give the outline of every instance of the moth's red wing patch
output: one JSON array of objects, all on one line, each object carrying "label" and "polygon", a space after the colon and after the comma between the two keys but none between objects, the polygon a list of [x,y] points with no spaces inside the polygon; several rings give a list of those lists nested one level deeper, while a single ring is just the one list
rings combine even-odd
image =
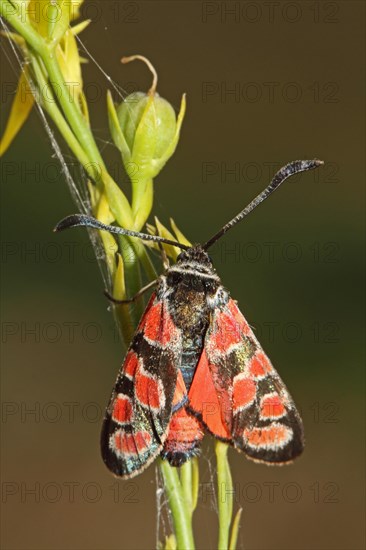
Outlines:
[{"label": "moth's red wing patch", "polygon": [[165,347],[174,342],[177,337],[179,330],[174,323],[171,316],[168,312],[167,302],[163,300],[153,303],[143,316],[139,325],[138,330],[143,331],[144,337],[148,342]]},{"label": "moth's red wing patch", "polygon": [[250,376],[257,380],[264,378],[274,370],[268,358],[260,348],[259,348],[250,360],[249,363],[249,372]]},{"label": "moth's red wing patch", "polygon": [[[256,394],[256,387],[251,377],[243,375],[245,365],[249,359],[253,347],[247,335],[250,331],[248,324],[241,315],[234,301],[230,299],[225,306],[216,308],[213,312],[210,324],[206,333],[203,352],[199,361],[189,394],[190,408],[199,417],[210,432],[220,439],[233,443],[232,436],[233,417],[234,411],[246,407],[254,401]],[[236,373],[241,375],[235,379]]]},{"label": "moth's red wing patch", "polygon": [[151,375],[145,371],[142,365],[136,370],[135,383],[135,398],[137,399],[141,406],[159,412],[165,405],[165,394],[163,385],[160,379],[156,376]]},{"label": "moth's red wing patch", "polygon": [[244,357],[239,373],[234,376],[233,381],[234,410],[232,428],[232,439],[234,446],[245,452],[248,457],[252,459],[269,463],[282,463],[290,461],[302,452],[304,443],[302,422],[291,397],[282,381],[270,362],[243,316],[234,302],[230,301],[228,305],[242,331],[242,348],[238,348],[228,360],[240,366],[240,354]]},{"label": "moth's red wing patch", "polygon": [[233,390],[232,394],[233,402],[233,412],[234,414],[241,410],[246,408],[253,404],[256,398],[257,394],[257,386],[255,381],[251,377],[247,376],[242,376],[238,375],[238,376],[234,378],[233,385]]},{"label": "moth's red wing patch", "polygon": [[[101,440],[102,456],[108,468],[116,475],[127,478],[136,475],[146,467],[161,451],[168,433],[172,412],[173,398],[176,391],[182,344],[181,332],[174,324],[170,315],[167,302],[153,294],[137,329],[116,382],[104,420]],[[171,346],[171,338],[175,344]]]},{"label": "moth's red wing patch", "polygon": [[122,457],[134,457],[138,454],[146,452],[150,449],[152,441],[151,434],[147,431],[138,431],[133,434],[121,429],[119,429],[114,432],[111,443],[116,454]]},{"label": "moth's red wing patch", "polygon": [[294,404],[286,388],[263,351],[248,324],[233,300],[229,299],[226,305],[217,308],[213,313],[210,325],[206,333],[204,348],[189,393],[190,407],[206,426],[216,437],[229,441],[232,445],[241,450],[250,458],[271,463],[281,463],[289,461],[303,451],[303,432],[302,423]]},{"label": "moth's red wing patch", "polygon": [[200,445],[204,435],[203,428],[199,420],[190,414],[184,406],[177,411],[173,415],[170,422],[168,436],[165,441],[163,450],[162,457],[169,460],[170,465],[175,466],[180,466],[193,456],[198,454]]},{"label": "moth's red wing patch", "polygon": [[138,357],[134,351],[129,351],[126,356],[124,363],[122,367],[125,376],[131,379],[131,380],[135,377],[135,373],[138,365]]},{"label": "moth's red wing patch", "polygon": [[282,447],[292,440],[292,431],[287,425],[273,423],[273,424],[259,428],[258,427],[244,430],[244,437],[248,445],[258,450],[271,450],[275,447]]},{"label": "moth's red wing patch", "polygon": [[286,406],[282,399],[276,392],[272,394],[268,394],[264,396],[261,400],[260,407],[260,418],[263,419],[271,418],[272,419],[280,418],[286,414]]},{"label": "moth's red wing patch", "polygon": [[179,369],[177,377],[176,387],[173,399],[172,408],[173,413],[170,421],[168,435],[165,441],[162,453],[162,457],[168,460],[172,466],[181,466],[189,459],[199,453],[199,447],[204,435],[203,428],[201,424],[197,418],[189,413],[186,407],[188,399],[186,386],[181,372]]},{"label": "moth's red wing patch", "polygon": [[112,420],[119,424],[131,424],[133,421],[133,404],[131,398],[126,395],[122,394],[118,394],[115,398],[113,405],[112,412]]},{"label": "moth's red wing patch", "polygon": [[247,336],[252,336],[252,331],[248,323],[242,314],[238,307],[236,303],[233,299],[229,299],[226,307],[233,320],[235,321],[237,328],[241,335]]},{"label": "moth's red wing patch", "polygon": [[205,426],[212,434],[221,439],[228,440],[231,438],[230,427],[227,422],[226,417],[229,410],[231,406],[230,399],[230,393],[224,388],[215,383],[214,378],[217,374],[217,370],[214,365],[210,365],[207,356],[206,350],[204,349],[198,363],[191,387],[189,393],[189,408],[193,413],[199,417]]}]

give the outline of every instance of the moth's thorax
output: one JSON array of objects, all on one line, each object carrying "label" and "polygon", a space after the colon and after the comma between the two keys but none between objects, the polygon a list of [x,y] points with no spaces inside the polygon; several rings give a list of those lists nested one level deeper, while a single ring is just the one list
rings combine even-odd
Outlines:
[{"label": "moth's thorax", "polygon": [[183,252],[178,256],[176,264],[170,267],[161,278],[157,293],[167,304],[169,312],[176,327],[181,331],[182,339],[182,352],[180,367],[187,390],[190,387],[199,358],[201,354],[205,335],[213,311],[217,305],[217,300],[220,294],[221,282],[208,255],[198,244]]},{"label": "moth's thorax", "polygon": [[181,252],[178,256],[177,260],[177,264],[182,264],[188,262],[196,262],[205,266],[212,267],[212,263],[208,254],[202,247],[202,246],[198,244],[194,245],[188,249]]},{"label": "moth's thorax", "polygon": [[[178,257],[175,265],[168,269],[167,274],[169,280],[169,274],[178,274],[182,276],[182,278],[192,282],[193,277],[197,279],[196,286],[201,284],[210,287],[210,281],[220,283],[220,280],[206,251],[199,245],[195,245],[190,248],[180,253]],[[204,284],[208,282],[208,286]],[[195,286],[193,281],[193,286]]]}]

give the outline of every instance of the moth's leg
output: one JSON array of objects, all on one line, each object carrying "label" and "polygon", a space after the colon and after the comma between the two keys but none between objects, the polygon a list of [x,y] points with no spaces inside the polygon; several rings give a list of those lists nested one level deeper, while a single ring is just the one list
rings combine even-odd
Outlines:
[{"label": "moth's leg", "polygon": [[141,296],[147,291],[158,283],[158,279],[152,281],[145,286],[140,289],[132,298],[121,300],[115,299],[106,289],[104,292],[105,295],[112,303],[117,304],[127,304],[132,303]]}]

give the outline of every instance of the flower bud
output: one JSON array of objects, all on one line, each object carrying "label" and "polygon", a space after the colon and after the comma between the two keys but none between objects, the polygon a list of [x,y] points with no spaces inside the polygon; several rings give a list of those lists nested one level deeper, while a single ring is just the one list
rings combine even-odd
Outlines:
[{"label": "flower bud", "polygon": [[[156,73],[149,61],[141,56],[133,56],[122,60],[125,63],[137,58],[146,62],[154,76],[153,83],[148,93],[136,92],[129,95],[117,108],[115,113],[111,112],[111,104],[108,105],[109,111],[111,131],[115,143],[120,150],[125,168],[133,183],[154,179],[174,152],[177,145],[185,110],[185,96],[183,95],[179,114],[177,118],[171,104],[156,93],[157,77]],[[118,121],[119,128],[114,127]]]}]

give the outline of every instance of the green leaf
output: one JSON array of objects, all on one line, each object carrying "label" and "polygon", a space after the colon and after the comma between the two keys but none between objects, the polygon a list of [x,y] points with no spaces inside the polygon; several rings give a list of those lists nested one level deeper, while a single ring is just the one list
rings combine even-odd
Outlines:
[{"label": "green leaf", "polygon": [[71,31],[75,36],[81,33],[91,22],[90,18],[86,20],[84,20],[79,23],[75,25],[70,28]]},{"label": "green leaf", "polygon": [[118,253],[116,254],[117,260],[117,267],[115,271],[113,285],[113,297],[118,300],[122,300],[126,298],[125,276],[124,269],[124,264],[122,256]]},{"label": "green leaf", "polygon": [[105,169],[101,169],[101,178],[104,184],[110,209],[121,227],[128,228],[132,228],[134,223],[134,222],[130,205],[125,195]]},{"label": "green leaf", "polygon": [[76,38],[71,29],[66,29],[61,38],[62,39],[55,50],[60,69],[66,85],[67,85],[70,98],[83,114],[88,124],[89,124],[88,113],[85,96],[83,94],[83,86],[81,66],[81,60],[79,54]]},{"label": "green leaf", "polygon": [[174,534],[172,534],[167,537],[166,536],[165,546],[165,550],[177,550],[177,542],[175,537]]},{"label": "green leaf", "polygon": [[4,36],[12,41],[19,46],[23,48],[25,47],[25,40],[19,35],[15,33],[7,31],[2,31],[1,30],[0,35]]},{"label": "green leaf", "polygon": [[[115,276],[116,270],[116,261],[115,256],[118,250],[118,246],[114,236],[109,233],[104,231],[100,231],[100,235],[102,240],[105,252],[106,262],[110,273],[112,277]],[[110,224],[115,220],[111,212],[107,201],[105,195],[102,195],[99,201],[98,207],[96,211],[96,215],[97,219],[106,224]],[[92,194],[91,198],[93,201],[94,197]],[[123,269],[123,262],[122,267]]]},{"label": "green leaf", "polygon": [[237,542],[239,531],[240,525],[240,521],[243,509],[239,508],[235,516],[233,523],[230,540],[229,549],[230,550],[236,550]]},{"label": "green leaf", "polygon": [[122,131],[120,125],[117,113],[110,90],[107,93],[107,106],[109,125],[110,132],[114,143],[121,153],[123,158],[124,163],[128,163],[131,157],[131,153]]},{"label": "green leaf", "polygon": [[149,96],[140,121],[135,132],[134,140],[131,158],[130,160],[138,166],[138,172],[137,177],[133,183],[134,187],[139,184],[139,182],[153,178],[157,174],[152,171],[152,160],[154,157],[156,146],[157,134],[156,130],[157,124],[157,120],[154,100],[154,96]]}]

